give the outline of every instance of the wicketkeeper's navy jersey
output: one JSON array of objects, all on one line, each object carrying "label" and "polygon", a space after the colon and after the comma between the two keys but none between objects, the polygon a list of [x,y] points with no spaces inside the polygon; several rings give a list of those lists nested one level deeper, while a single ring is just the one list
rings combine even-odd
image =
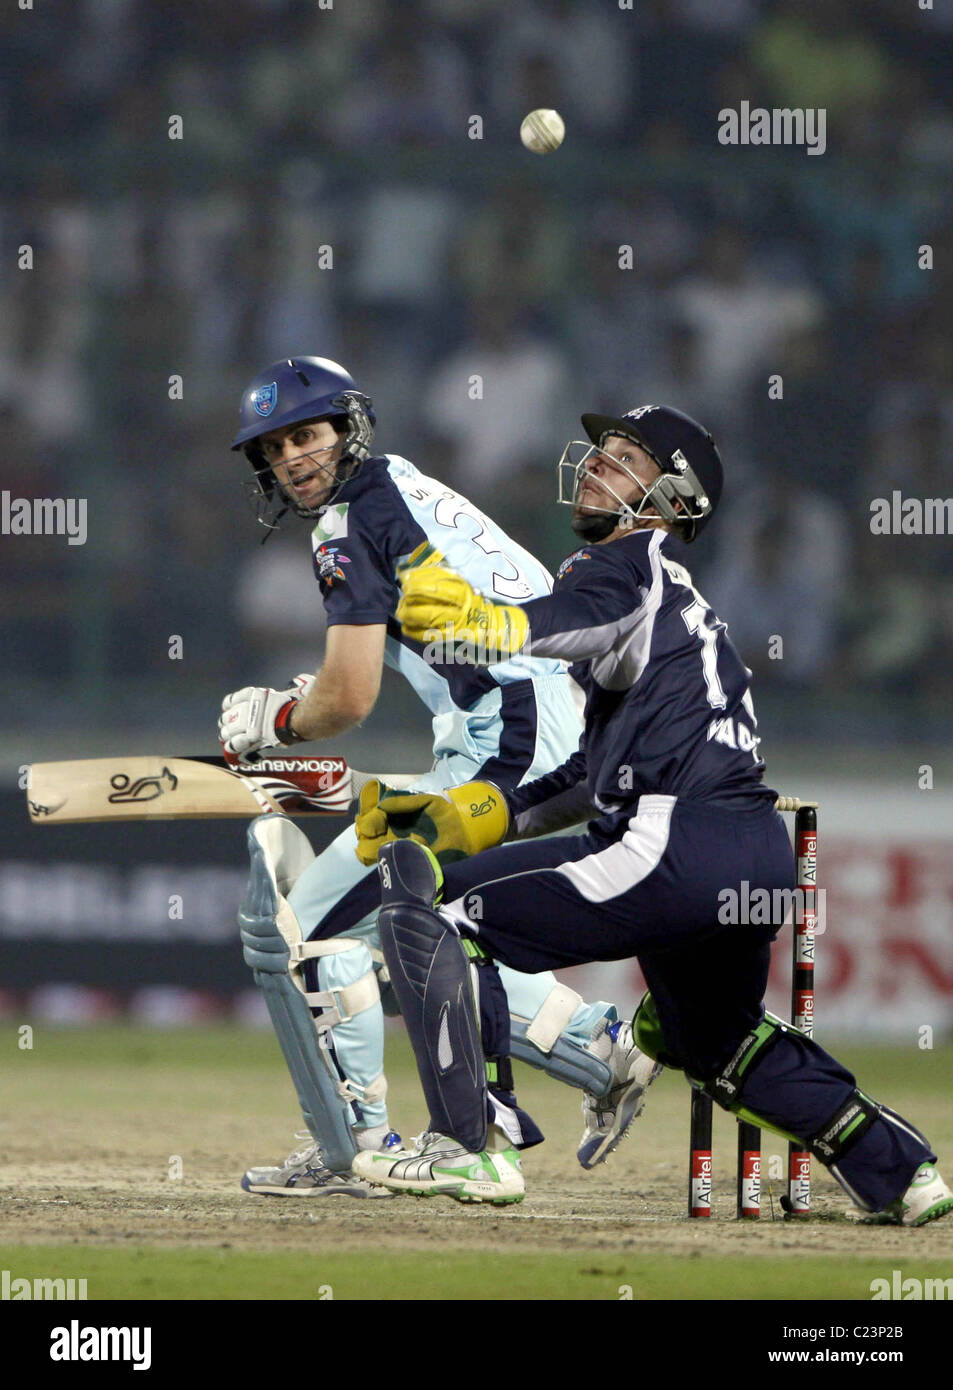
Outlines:
[{"label": "wicketkeeper's navy jersey", "polygon": [[671,537],[659,528],[638,530],[610,543],[582,547],[566,560],[558,572],[552,595],[522,604],[530,623],[530,640],[524,651],[571,661],[571,673],[586,692],[585,732],[581,750],[561,768],[510,795],[516,815],[587,782],[590,803],[600,812],[621,810],[644,793],[665,793],[688,799],[737,804],[739,799],[775,800],[776,793],[765,787],[747,670],[727,635],[725,627],[693,585],[688,571],[669,556]]}]

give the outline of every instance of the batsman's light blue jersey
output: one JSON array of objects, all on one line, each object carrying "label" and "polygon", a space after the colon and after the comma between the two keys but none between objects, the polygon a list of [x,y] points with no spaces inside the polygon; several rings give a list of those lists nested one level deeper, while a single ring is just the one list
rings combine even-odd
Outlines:
[{"label": "batsman's light blue jersey", "polygon": [[[404,636],[393,616],[400,596],[396,570],[421,544],[429,544],[476,588],[501,600],[525,601],[550,595],[553,580],[546,569],[463,496],[424,474],[404,458],[390,455],[368,460],[344,486],[313,529],[313,561],[330,625],[386,624],[385,661],[408,680],[432,714],[434,765],[416,784],[419,790],[436,791],[483,776],[507,790],[545,775],[569,759],[578,746],[583,723],[566,663],[559,659],[520,657],[485,671],[439,655]],[[305,871],[288,895],[305,935],[313,939],[358,938],[353,948],[308,961],[307,988],[327,990],[351,986],[372,968],[371,950],[380,950],[376,920],[381,896],[377,872],[357,860],[355,828],[350,824]],[[370,1127],[386,1121],[385,1103],[367,1098],[383,1065],[383,1022],[379,1006],[334,1027],[334,1046],[338,1064],[361,1096],[361,1123]],[[503,971],[511,1011],[524,1022],[533,1019],[557,983],[548,971],[529,977]],[[578,1005],[562,1036],[583,1049],[607,1004]]]},{"label": "batsman's light blue jersey", "polygon": [[[477,590],[505,602],[524,602],[550,594],[553,580],[546,568],[462,495],[423,474],[405,458],[389,455],[366,461],[323,514],[313,532],[314,565],[330,624],[386,624],[385,662],[406,678],[433,715],[435,758],[462,756],[488,776],[512,784],[551,768],[574,752],[581,729],[564,661],[521,657],[485,670],[455,659],[451,645],[422,644],[404,636],[393,616],[399,597],[397,569],[422,543],[430,545]],[[464,779],[475,772],[461,768]]]}]

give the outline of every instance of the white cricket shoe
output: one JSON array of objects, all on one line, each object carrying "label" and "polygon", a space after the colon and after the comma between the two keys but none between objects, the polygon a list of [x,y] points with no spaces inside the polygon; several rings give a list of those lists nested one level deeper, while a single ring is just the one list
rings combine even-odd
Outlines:
[{"label": "white cricket shoe", "polygon": [[389,1152],[365,1151],[357,1154],[352,1165],[354,1173],[395,1193],[407,1193],[420,1196],[448,1195],[461,1202],[505,1205],[522,1201],[526,1192],[519,1153],[510,1145],[497,1151],[469,1152],[454,1139],[432,1132],[425,1132],[415,1140],[413,1148]]},{"label": "white cricket shoe", "polygon": [[[384,1189],[373,1186],[353,1174],[336,1174],[323,1163],[320,1149],[308,1131],[296,1133],[295,1139],[306,1141],[303,1146],[295,1150],[280,1165],[256,1167],[247,1170],[240,1181],[243,1190],[256,1195],[271,1195],[287,1197],[319,1197],[346,1196],[358,1198],[376,1198],[394,1195]],[[383,1152],[390,1148],[400,1149],[400,1136],[391,1131],[386,1137],[381,1147]]]},{"label": "white cricket shoe", "polygon": [[643,1111],[648,1087],[661,1071],[663,1067],[640,1051],[634,1041],[631,1025],[626,1022],[604,1018],[595,1026],[588,1050],[609,1066],[612,1079],[608,1091],[600,1096],[589,1090],[583,1092],[582,1110],[585,1128],[577,1153],[578,1161],[584,1169],[591,1169],[606,1159],[626,1135],[630,1125]]},{"label": "white cricket shoe", "polygon": [[928,1223],[953,1211],[953,1193],[932,1163],[924,1163],[918,1168],[910,1185],[902,1196],[881,1212],[856,1214],[856,1207],[848,1213],[862,1224],[920,1226]]}]

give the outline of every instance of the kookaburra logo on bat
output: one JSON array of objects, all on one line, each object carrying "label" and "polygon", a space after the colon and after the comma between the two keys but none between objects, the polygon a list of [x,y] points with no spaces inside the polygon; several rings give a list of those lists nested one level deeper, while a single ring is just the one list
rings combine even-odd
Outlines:
[{"label": "kookaburra logo on bat", "polygon": [[174,791],[178,783],[178,779],[165,765],[161,772],[154,776],[137,778],[132,784],[127,774],[117,773],[110,778],[110,784],[114,790],[108,797],[110,804],[149,801],[161,796],[165,791]]}]

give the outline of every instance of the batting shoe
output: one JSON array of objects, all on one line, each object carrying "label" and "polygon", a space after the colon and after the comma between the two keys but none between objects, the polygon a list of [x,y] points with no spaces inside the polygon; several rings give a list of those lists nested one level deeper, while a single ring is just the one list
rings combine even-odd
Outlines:
[{"label": "batting shoe", "polygon": [[463,1203],[488,1203],[496,1206],[521,1202],[526,1194],[519,1153],[510,1145],[495,1151],[469,1152],[453,1138],[427,1131],[415,1140],[413,1149],[387,1153],[366,1151],[358,1153],[351,1168],[360,1177],[396,1193],[406,1193],[419,1196],[448,1195]]},{"label": "batting shoe", "polygon": [[626,1135],[633,1120],[639,1116],[644,1108],[647,1089],[663,1068],[639,1050],[634,1041],[631,1024],[604,1018],[596,1025],[588,1050],[610,1067],[611,1079],[609,1089],[600,1096],[589,1090],[583,1092],[582,1110],[585,1128],[577,1153],[579,1164],[588,1170],[605,1161]]},{"label": "batting shoe", "polygon": [[918,1168],[910,1185],[902,1196],[881,1212],[857,1214],[854,1208],[849,1214],[862,1224],[917,1226],[924,1225],[953,1211],[953,1193],[932,1163],[924,1163]]},{"label": "batting shoe", "polygon": [[[253,1167],[246,1171],[241,1180],[241,1187],[250,1194],[312,1198],[342,1196],[358,1198],[377,1198],[394,1195],[385,1189],[373,1186],[354,1174],[336,1174],[323,1164],[319,1148],[308,1132],[298,1132],[294,1138],[307,1141],[304,1146],[294,1151],[278,1166]],[[400,1150],[401,1140],[399,1135],[392,1131],[384,1139],[380,1151]]]}]

